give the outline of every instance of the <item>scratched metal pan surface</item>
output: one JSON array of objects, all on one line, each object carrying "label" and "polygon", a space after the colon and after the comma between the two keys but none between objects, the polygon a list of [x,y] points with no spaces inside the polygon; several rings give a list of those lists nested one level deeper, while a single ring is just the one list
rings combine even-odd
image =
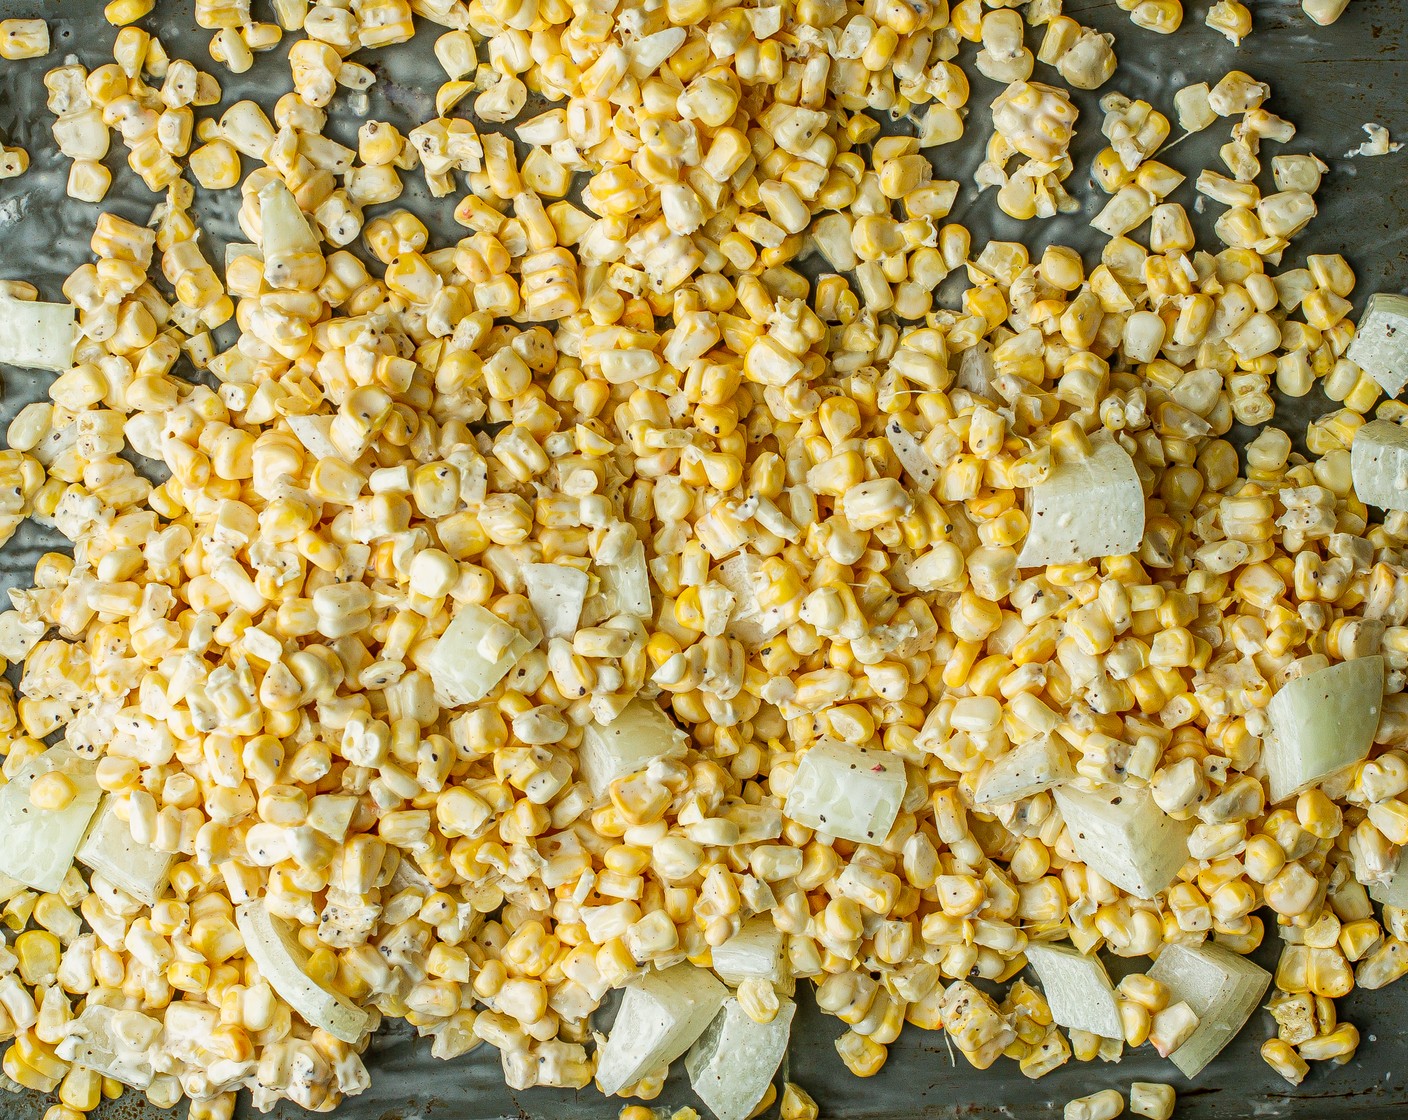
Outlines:
[{"label": "scratched metal pan surface", "polygon": [[[1297,123],[1301,132],[1283,151],[1317,153],[1332,169],[1319,195],[1320,217],[1297,242],[1293,253],[1344,251],[1359,273],[1358,307],[1371,290],[1408,291],[1408,152],[1375,159],[1342,158],[1363,139],[1361,125],[1376,120],[1408,139],[1408,0],[1355,0],[1335,27],[1314,29],[1294,0],[1253,0],[1257,30],[1239,49],[1201,25],[1211,0],[1185,0],[1185,29],[1169,39],[1136,29],[1111,0],[1067,0],[1067,13],[1116,37],[1121,66],[1109,89],[1146,99],[1171,116],[1173,91],[1190,82],[1215,82],[1230,69],[1245,69],[1274,86],[1270,108]],[[1355,1060],[1342,1067],[1320,1066],[1296,1089],[1269,1072],[1256,1051],[1273,1024],[1259,1011],[1238,1039],[1192,1084],[1145,1048],[1117,1064],[1069,1064],[1039,1082],[1027,1081],[1008,1060],[981,1074],[953,1056],[942,1035],[907,1029],[877,1077],[862,1081],[849,1076],[832,1048],[842,1024],[817,1012],[806,991],[782,1074],[810,1089],[829,1120],[914,1120],[933,1117],[1030,1118],[1059,1115],[1062,1102],[1107,1086],[1127,1090],[1131,1080],[1171,1081],[1178,1089],[1183,1120],[1266,1118],[1401,1120],[1408,1117],[1408,990],[1401,986],[1340,1000],[1342,1016],[1358,1025],[1365,1039]],[[58,298],[61,279],[86,258],[88,236],[100,208],[72,202],[62,193],[66,164],[52,146],[41,75],[71,53],[91,67],[109,60],[113,35],[94,0],[0,0],[0,18],[42,12],[50,20],[55,50],[46,60],[0,64],[0,139],[29,149],[34,165],[24,177],[0,184],[0,277],[36,281],[44,298]],[[440,1063],[405,1025],[384,1030],[367,1050],[373,1088],[340,1106],[349,1120],[614,1120],[622,1103],[595,1094],[537,1089],[515,1093],[504,1087],[497,1053],[486,1046],[454,1062]],[[1086,224],[1102,201],[1086,177],[1092,156],[1100,149],[1098,95],[1077,95],[1082,112],[1072,186],[1085,210],[1047,222],[1016,223],[998,214],[991,194],[979,197],[970,184],[991,125],[987,107],[999,87],[975,74],[968,139],[932,154],[938,175],[966,184],[952,218],[969,226],[979,247],[987,238],[1025,240],[1035,253],[1053,241],[1095,253],[1100,243]],[[408,128],[433,115],[433,92],[442,75],[430,51],[436,29],[426,26],[414,42],[366,58],[378,73],[369,115]],[[189,3],[161,0],[144,25],[161,35],[171,54],[208,66],[208,33],[194,28]],[[267,105],[288,88],[287,41],[241,78],[221,74],[227,102],[250,96]],[[63,543],[29,525],[0,554],[0,588],[27,582],[36,556]],[[143,222],[156,201],[124,165],[121,144],[113,143],[114,189],[102,206]],[[233,219],[236,191],[197,199],[213,261],[220,262],[225,239],[242,240]],[[450,200],[432,201],[414,173],[400,202],[423,216],[441,245],[458,237]],[[1226,130],[1216,128],[1168,149],[1161,158],[1190,174],[1214,165]],[[42,392],[47,376],[4,369],[0,425]],[[1277,422],[1296,435],[1328,404],[1318,393],[1301,401],[1282,403]],[[0,1120],[38,1120],[49,1099],[0,1094]],[[106,1120],[152,1120],[160,1114],[132,1092],[99,1113]],[[696,1105],[679,1062],[656,1106]],[[350,142],[359,122],[339,98],[329,131]],[[1208,245],[1215,213],[1196,217]],[[1194,211],[1191,183],[1173,196]],[[912,122],[884,120],[888,130],[909,130]],[[1274,968],[1274,944],[1257,957]],[[300,1111],[288,1105],[274,1115],[292,1120]],[[1040,64],[1037,79],[1052,79]]]}]

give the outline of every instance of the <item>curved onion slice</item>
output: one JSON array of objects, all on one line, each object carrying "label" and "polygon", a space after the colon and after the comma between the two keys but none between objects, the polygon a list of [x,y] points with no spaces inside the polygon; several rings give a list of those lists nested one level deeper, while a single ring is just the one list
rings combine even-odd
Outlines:
[{"label": "curved onion slice", "polygon": [[1264,995],[1271,978],[1269,973],[1252,962],[1217,945],[1207,944],[1192,946],[1174,943],[1166,946],[1148,974],[1170,987],[1170,1003],[1186,1002],[1199,1017],[1199,1025],[1188,1039],[1168,1057],[1188,1078],[1193,1078],[1236,1036]]},{"label": "curved onion slice", "polygon": [[1192,825],[1169,817],[1157,805],[1147,789],[1112,786],[1083,789],[1075,785],[1056,786],[1053,792],[1076,852],[1082,862],[1115,885],[1141,898],[1150,899],[1170,885],[1188,858],[1187,838]]},{"label": "curved onion slice", "polygon": [[1033,943],[1026,948],[1027,960],[1038,976],[1055,1024],[1089,1032],[1104,1038],[1123,1038],[1124,1034],[1112,983],[1102,962],[1093,954],[1088,955],[1068,946]]},{"label": "curved onion slice", "polygon": [[371,1016],[342,995],[316,982],[307,973],[308,953],[284,921],[269,914],[262,900],[257,899],[241,904],[236,910],[236,921],[247,951],[258,967],[262,976],[282,999],[307,1022],[350,1044],[357,1043],[370,1026]]},{"label": "curved onion slice", "polygon": [[1274,734],[1266,739],[1263,756],[1269,779],[1269,802],[1276,804],[1363,760],[1370,750],[1379,723],[1384,687],[1384,661],[1376,655],[1336,664],[1288,682],[1275,695],[1266,709]]}]

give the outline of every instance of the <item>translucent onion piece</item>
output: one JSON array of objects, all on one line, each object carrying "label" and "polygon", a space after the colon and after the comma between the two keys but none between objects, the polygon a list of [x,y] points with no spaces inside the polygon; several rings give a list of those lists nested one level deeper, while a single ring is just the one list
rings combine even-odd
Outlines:
[{"label": "translucent onion piece", "polygon": [[1408,382],[1408,295],[1380,293],[1371,296],[1354,338],[1346,352],[1346,356],[1371,376],[1390,397],[1396,397]]},{"label": "translucent onion piece", "polygon": [[1389,510],[1408,510],[1408,430],[1392,421],[1376,420],[1362,426],[1355,434],[1351,448],[1351,470],[1355,494],[1365,503]]},{"label": "translucent onion piece", "polygon": [[629,615],[640,618],[649,618],[653,614],[648,571],[643,543],[637,542],[627,557],[618,564],[599,564],[597,568],[601,583],[602,592],[608,603],[609,613]]},{"label": "translucent onion piece", "polygon": [[1092,453],[1088,457],[1054,462],[1046,480],[1027,491],[1027,512],[1030,528],[1018,558],[1019,568],[1075,562],[1111,555],[1123,555],[1137,551],[1144,532],[1145,509],[1143,489],[1131,458],[1113,438],[1102,431],[1091,438]]},{"label": "translucent onion piece", "polygon": [[1166,945],[1148,975],[1170,987],[1170,1004],[1186,1001],[1199,1017],[1199,1025],[1189,1039],[1170,1055],[1170,1059],[1188,1078],[1193,1078],[1235,1037],[1263,997],[1271,978],[1269,973],[1254,963],[1215,944],[1193,946],[1176,944]]},{"label": "translucent onion piece", "polygon": [[786,798],[785,817],[821,832],[858,843],[879,843],[888,835],[904,799],[906,782],[903,759],[886,751],[874,751],[824,739],[804,753]]},{"label": "translucent onion piece", "polygon": [[526,565],[523,570],[527,596],[548,638],[570,639],[577,630],[586,598],[590,578],[586,572],[568,565],[544,563]]},{"label": "translucent onion piece", "polygon": [[1085,1031],[1107,1038],[1124,1038],[1113,985],[1103,964],[1094,954],[1088,955],[1066,946],[1034,943],[1027,946],[1026,957],[1037,975],[1055,1023],[1062,1026]]},{"label": "translucent onion piece", "polygon": [[1188,857],[1187,839],[1192,823],[1178,821],[1163,813],[1146,789],[1104,785],[1090,790],[1065,784],[1052,790],[1079,859],[1116,886],[1140,898],[1151,899],[1171,884]]},{"label": "translucent onion piece", "polygon": [[509,625],[481,606],[472,604],[462,604],[450,624],[422,665],[434,684],[437,701],[444,707],[455,707],[481,700],[531,647],[531,643],[516,631],[502,653],[491,660],[480,652],[481,641],[496,628]]},{"label": "translucent onion piece", "polygon": [[[51,893],[59,891],[102,795],[95,777],[96,764],[61,745],[48,749],[24,765],[9,783],[0,789],[0,872],[35,889]],[[55,771],[63,772],[77,790],[71,802],[61,810],[43,810],[29,801],[29,790],[38,776]]]},{"label": "translucent onion piece", "polygon": [[76,855],[78,861],[106,878],[109,882],[149,907],[157,902],[165,885],[174,859],[174,855],[134,841],[128,824],[117,814],[115,800],[110,797],[105,799]]},{"label": "translucent onion piece", "polygon": [[1384,658],[1375,655],[1333,665],[1288,682],[1275,695],[1266,709],[1274,733],[1264,743],[1263,759],[1268,773],[1270,802],[1278,803],[1363,760],[1370,750],[1379,723],[1384,687]]},{"label": "translucent onion piece", "polygon": [[263,901],[256,899],[242,904],[236,908],[236,922],[248,953],[258,967],[261,975],[284,1001],[307,1022],[350,1044],[356,1044],[371,1026],[371,1016],[339,993],[318,983],[307,974],[309,952],[300,943],[288,923],[268,913]]},{"label": "translucent onion piece", "polygon": [[653,970],[627,984],[611,1032],[598,1051],[597,1082],[603,1094],[612,1095],[679,1057],[699,1038],[728,997],[728,990],[707,970],[683,962],[663,971]]},{"label": "translucent onion piece", "polygon": [[607,724],[590,723],[584,728],[582,742],[577,755],[579,771],[596,798],[604,798],[611,783],[617,779],[644,770],[656,759],[679,758],[684,755],[688,737],[657,704],[633,699],[616,719]]},{"label": "translucent onion piece", "polygon": [[1367,889],[1370,897],[1382,905],[1403,908],[1408,908],[1408,847],[1403,847],[1385,881],[1369,883]]},{"label": "translucent onion piece", "polygon": [[737,999],[730,998],[685,1058],[692,1088],[718,1120],[747,1120],[764,1096],[785,1054],[796,1005],[789,999],[781,999],[779,1010],[771,1022],[761,1025],[750,1018]]},{"label": "translucent onion piece", "polygon": [[1064,748],[1049,736],[1041,736],[1017,747],[997,759],[978,784],[973,802],[978,805],[1004,804],[1030,796],[1070,780],[1075,776]]},{"label": "translucent onion piece", "polygon": [[78,336],[74,309],[70,304],[23,301],[0,297],[0,364],[24,368],[63,372],[72,367],[74,351]]},{"label": "translucent onion piece", "polygon": [[745,922],[738,933],[713,949],[711,955],[712,970],[727,984],[736,985],[747,979],[764,979],[779,985],[788,977],[787,959],[784,936],[769,916],[758,916]]},{"label": "translucent onion piece", "polygon": [[[135,1012],[126,1012],[101,1004],[88,1004],[80,1015],[67,1025],[65,1038],[56,1046],[56,1053],[63,1059],[139,1090],[146,1089],[152,1082],[155,1072],[148,1051],[132,1051],[120,1042],[114,1021],[120,1015],[133,1016],[139,1022],[147,1017]],[[152,1020],[156,1033],[160,1034],[161,1024]]]}]

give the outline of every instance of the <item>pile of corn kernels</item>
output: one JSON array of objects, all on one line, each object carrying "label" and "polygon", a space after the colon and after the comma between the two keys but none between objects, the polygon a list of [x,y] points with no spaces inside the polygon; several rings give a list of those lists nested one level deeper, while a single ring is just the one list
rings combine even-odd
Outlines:
[{"label": "pile of corn kernels", "polygon": [[[1185,175],[1157,159],[1174,126],[1160,108],[1108,91],[1102,105],[1100,255],[988,242],[945,220],[963,185],[936,178],[933,154],[976,129],[988,145],[977,183],[1008,216],[1035,221],[1069,210],[1076,110],[1065,87],[1104,89],[1117,69],[1111,40],[1061,14],[1060,0],[810,0],[571,4],[564,0],[273,0],[277,23],[252,20],[248,0],[196,0],[213,64],[174,58],[141,26],[154,0],[112,0],[113,61],[90,71],[68,60],[43,77],[72,199],[103,200],[112,132],[155,204],[147,227],[102,212],[85,262],[62,287],[80,328],[73,359],[12,423],[0,462],[0,522],[7,537],[28,516],[63,533],[74,552],[46,555],[0,620],[0,654],[22,674],[0,707],[6,780],[31,768],[57,733],[86,767],[125,843],[169,856],[151,896],[74,865],[51,892],[4,879],[0,1019],[7,1085],[59,1094],[46,1120],[78,1120],[124,1084],[74,1057],[93,1009],[114,1009],[112,1040],[149,1063],[142,1089],[163,1108],[188,1096],[192,1120],[229,1120],[237,1091],[325,1110],[369,1083],[359,1055],[381,1017],[406,1018],[444,1059],[492,1044],[512,1085],[588,1086],[596,1073],[592,1016],[609,992],[679,963],[720,972],[753,1022],[771,1023],[800,978],[846,1027],[835,1047],[855,1075],[874,1075],[904,1024],[945,1032],[975,1067],[1012,1057],[1028,1077],[1146,1044],[1175,1052],[1199,1021],[1159,980],[1136,971],[1115,990],[1122,1038],[1060,1027],[1040,990],[1018,978],[1036,941],[1137,959],[1208,941],[1242,955],[1281,939],[1265,1060],[1295,1084],[1315,1061],[1347,1062],[1360,1040],[1332,1000],[1408,973],[1408,909],[1372,907],[1365,887],[1389,883],[1408,835],[1408,517],[1392,510],[1375,524],[1351,485],[1351,443],[1366,421],[1408,418],[1351,359],[1353,270],[1339,255],[1280,271],[1281,256],[1313,217],[1324,165],[1312,155],[1270,155],[1276,193],[1257,187],[1263,157],[1295,135],[1249,73],[1183,89],[1170,109],[1181,132],[1227,128],[1221,168],[1197,176],[1222,245],[1200,249],[1176,191]],[[1144,898],[1083,863],[1051,788],[1006,801],[977,800],[996,763],[1039,738],[1074,784],[1135,791],[1186,834],[1187,862]],[[1382,715],[1370,757],[1276,805],[1266,795],[1267,704],[1286,683],[1366,656],[1384,659]],[[1143,528],[1124,554],[1019,566],[1033,493],[1056,472],[1109,448],[1131,460],[1143,497]],[[868,748],[904,769],[903,805],[872,842],[840,838],[783,813],[803,759],[820,744]],[[362,106],[375,74],[351,55],[402,43],[436,33],[437,116],[408,131],[366,119],[353,149],[322,135],[329,112]],[[289,931],[317,992],[368,1013],[350,1041],[298,1015],[252,957],[237,909],[253,904]],[[686,733],[633,768],[587,772],[592,729],[661,716]],[[219,76],[286,47],[294,87],[271,107],[223,102]],[[216,260],[193,215],[194,188],[241,191],[241,243]],[[444,246],[398,200],[405,175],[421,175],[465,232]],[[1318,384],[1337,406],[1303,433],[1309,460],[1274,423],[1274,394],[1300,398]],[[728,976],[714,955],[746,931],[778,946],[773,975]],[[473,658],[503,668],[483,689],[438,649],[455,619],[477,626]],[[48,28],[40,19],[0,21],[0,59],[48,55]],[[62,771],[34,778],[28,797],[40,812],[67,812],[81,791]],[[971,42],[978,72],[1010,84],[992,106],[972,106],[958,55]],[[1141,28],[1176,31],[1180,0],[1119,0]],[[1253,28],[1244,4],[1219,0],[1206,23],[1237,42]],[[1142,1116],[1169,1116],[1172,1092],[1136,1084]],[[780,1104],[787,1120],[816,1117],[808,1094],[789,1084]],[[662,1066],[619,1088],[643,1101],[661,1093]],[[1072,1117],[1115,1116],[1108,1093],[1073,1103]],[[1225,437],[1235,422],[1262,428],[1241,460]],[[1348,0],[1303,0],[1309,19],[1332,23]],[[0,312],[40,293],[10,276]],[[968,282],[956,307],[934,294],[955,273]],[[25,173],[27,154],[6,147],[0,177]],[[994,1000],[970,978],[1012,983]],[[124,453],[156,463],[155,485]]]}]

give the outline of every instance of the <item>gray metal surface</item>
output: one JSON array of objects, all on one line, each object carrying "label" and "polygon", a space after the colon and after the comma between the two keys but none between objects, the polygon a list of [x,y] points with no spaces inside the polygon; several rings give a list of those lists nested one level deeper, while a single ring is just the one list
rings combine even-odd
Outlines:
[{"label": "gray metal surface", "polygon": [[[1332,168],[1318,196],[1321,215],[1288,254],[1287,268],[1308,252],[1344,251],[1359,273],[1358,307],[1369,291],[1408,289],[1408,152],[1375,159],[1340,159],[1363,140],[1362,124],[1376,120],[1408,140],[1408,0],[1354,0],[1335,27],[1319,30],[1303,18],[1298,0],[1252,0],[1257,30],[1238,50],[1201,24],[1211,0],[1185,0],[1185,29],[1169,39],[1139,30],[1110,0],[1067,0],[1066,13],[1116,36],[1121,69],[1104,89],[1146,99],[1172,117],[1172,93],[1189,82],[1216,82],[1228,69],[1245,69],[1274,87],[1269,107],[1301,127],[1288,152],[1314,151]],[[942,1034],[906,1029],[877,1078],[851,1078],[831,1046],[844,1025],[818,1013],[805,993],[783,1073],[812,1091],[828,1120],[903,1120],[932,1117],[1031,1118],[1059,1115],[1062,1101],[1106,1087],[1127,1088],[1131,1080],[1170,1081],[1181,1091],[1178,1117],[1188,1120],[1241,1120],[1253,1117],[1378,1120],[1408,1119],[1408,989],[1401,986],[1339,1000],[1342,1017],[1357,1024],[1365,1038],[1357,1059],[1343,1067],[1318,1065],[1303,1086],[1290,1088],[1261,1062],[1256,1049],[1271,1032],[1270,1016],[1259,1012],[1236,1041],[1191,1085],[1147,1048],[1114,1065],[1071,1063],[1039,1082],[1028,1082],[1008,1060],[980,1074],[949,1050]],[[121,143],[113,144],[114,190],[100,207],[74,203],[62,194],[67,165],[52,146],[41,76],[70,52],[90,67],[109,61],[113,30],[102,22],[98,0],[0,0],[0,18],[43,13],[50,21],[56,50],[45,60],[0,64],[0,139],[27,147],[34,163],[28,175],[0,184],[0,277],[35,281],[46,298],[59,298],[59,283],[86,255],[91,225],[102,208],[144,222],[156,200],[126,168]],[[352,1120],[614,1120],[624,1102],[586,1092],[505,1089],[496,1052],[486,1046],[460,1060],[440,1064],[403,1025],[377,1036],[367,1054],[373,1088],[338,1111]],[[1053,242],[1093,251],[1099,242],[1085,223],[1103,202],[1085,176],[1100,146],[1098,94],[1077,94],[1081,110],[1072,189],[1085,204],[1084,214],[1022,224],[1002,217],[991,194],[978,197],[970,184],[990,126],[986,107],[1000,87],[974,74],[969,138],[933,154],[939,175],[966,183],[952,219],[970,226],[977,248],[988,238],[1023,240],[1036,252]],[[369,115],[408,128],[433,114],[433,92],[442,75],[431,53],[434,27],[410,43],[366,58],[379,74]],[[225,75],[207,58],[208,33],[193,28],[189,3],[158,0],[158,10],[143,25],[159,33],[173,54],[219,73],[228,102],[249,95],[268,105],[291,86],[281,46],[240,79]],[[57,542],[27,525],[0,554],[0,587],[26,582],[35,558]],[[232,221],[237,192],[198,197],[212,261],[221,261],[222,238],[242,239]],[[426,219],[439,243],[458,238],[450,200],[432,201],[415,172],[401,201]],[[1159,156],[1190,175],[1213,166],[1226,129],[1217,127]],[[0,426],[42,391],[45,376],[4,370]],[[1277,422],[1297,437],[1327,402],[1317,393],[1279,408]],[[0,1120],[38,1120],[51,1098],[0,1095]],[[161,1115],[132,1093],[97,1114],[105,1119],[146,1120]],[[664,1109],[694,1103],[680,1063],[656,1105]],[[347,143],[358,127],[339,98],[329,133]],[[1209,246],[1216,207],[1195,218]],[[1191,181],[1172,197],[1194,211]],[[1275,932],[1258,959],[1274,968]],[[287,1105],[274,1114],[290,1120],[302,1113]]]}]

